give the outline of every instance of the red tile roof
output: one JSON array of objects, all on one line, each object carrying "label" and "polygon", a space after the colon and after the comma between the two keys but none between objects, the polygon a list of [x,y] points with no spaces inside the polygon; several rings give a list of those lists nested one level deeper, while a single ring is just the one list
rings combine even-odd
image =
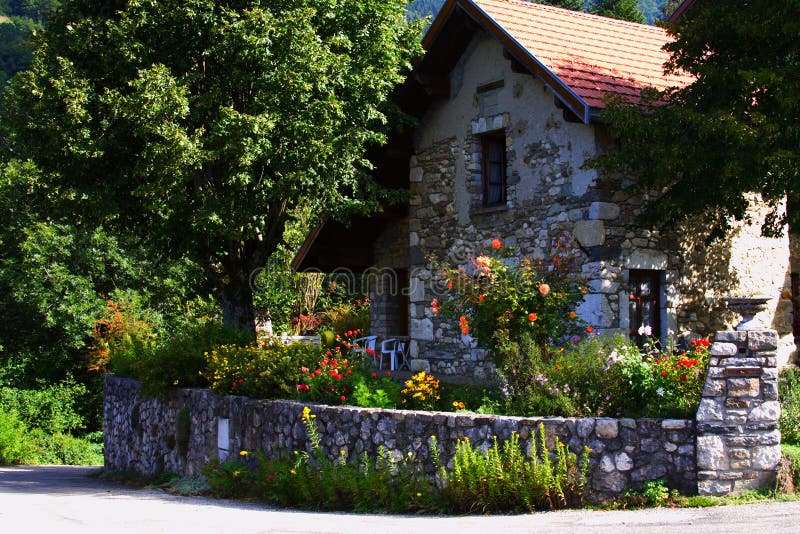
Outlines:
[{"label": "red tile roof", "polygon": [[[496,26],[487,30],[504,33],[506,47],[515,47],[545,69],[536,69],[549,85],[556,83],[563,87],[553,89],[558,93],[571,93],[580,99],[579,106],[599,109],[604,107],[603,97],[608,93],[620,95],[629,101],[637,102],[641,89],[648,86],[661,89],[688,84],[691,79],[685,76],[666,76],[663,71],[669,55],[661,49],[670,38],[663,29],[519,0],[450,0],[442,11],[459,5],[485,26],[487,22]],[[578,109],[572,104],[579,116],[587,114]],[[548,72],[555,76],[555,80],[548,80]]]}]

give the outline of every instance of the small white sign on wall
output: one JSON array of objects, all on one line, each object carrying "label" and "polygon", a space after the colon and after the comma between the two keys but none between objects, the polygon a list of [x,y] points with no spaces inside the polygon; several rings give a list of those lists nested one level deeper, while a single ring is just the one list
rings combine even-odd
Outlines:
[{"label": "small white sign on wall", "polygon": [[218,436],[217,443],[219,460],[223,461],[228,457],[230,446],[229,419],[228,418],[218,417]]}]

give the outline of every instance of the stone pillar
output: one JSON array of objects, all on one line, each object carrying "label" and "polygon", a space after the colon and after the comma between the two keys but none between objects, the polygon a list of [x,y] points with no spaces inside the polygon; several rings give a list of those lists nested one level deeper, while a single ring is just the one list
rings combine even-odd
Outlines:
[{"label": "stone pillar", "polygon": [[698,494],[703,495],[720,495],[767,487],[774,483],[776,468],[781,456],[779,424],[780,408],[778,396],[776,349],[778,342],[777,332],[773,330],[755,331],[723,331],[716,334],[716,341],[711,347],[708,371],[700,405],[696,416],[697,428],[697,448]]}]

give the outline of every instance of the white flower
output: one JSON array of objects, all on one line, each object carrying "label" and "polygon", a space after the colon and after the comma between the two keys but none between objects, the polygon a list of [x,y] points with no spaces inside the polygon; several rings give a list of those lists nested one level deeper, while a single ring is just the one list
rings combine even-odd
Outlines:
[{"label": "white flower", "polygon": [[652,334],[652,330],[651,326],[647,326],[643,325],[639,327],[638,332],[639,335],[642,336],[650,337]]},{"label": "white flower", "polygon": [[663,396],[665,392],[663,387],[659,387],[656,391],[656,392],[659,396]]}]

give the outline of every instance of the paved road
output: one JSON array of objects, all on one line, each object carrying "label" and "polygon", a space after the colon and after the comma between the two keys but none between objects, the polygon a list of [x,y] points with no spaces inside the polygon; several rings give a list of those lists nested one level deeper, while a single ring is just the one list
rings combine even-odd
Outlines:
[{"label": "paved road", "polygon": [[162,532],[171,533],[340,533],[358,532],[387,534],[423,532],[427,534],[479,532],[485,534],[494,531],[552,533],[590,532],[601,533],[633,533],[708,534],[758,531],[765,534],[800,533],[800,502],[762,504],[721,508],[600,512],[594,511],[566,511],[514,516],[442,517],[390,516],[297,512],[263,506],[202,498],[173,496],[157,490],[136,489],[87,477],[95,468],[59,466],[0,468],[0,534],[49,532],[118,534]]}]

